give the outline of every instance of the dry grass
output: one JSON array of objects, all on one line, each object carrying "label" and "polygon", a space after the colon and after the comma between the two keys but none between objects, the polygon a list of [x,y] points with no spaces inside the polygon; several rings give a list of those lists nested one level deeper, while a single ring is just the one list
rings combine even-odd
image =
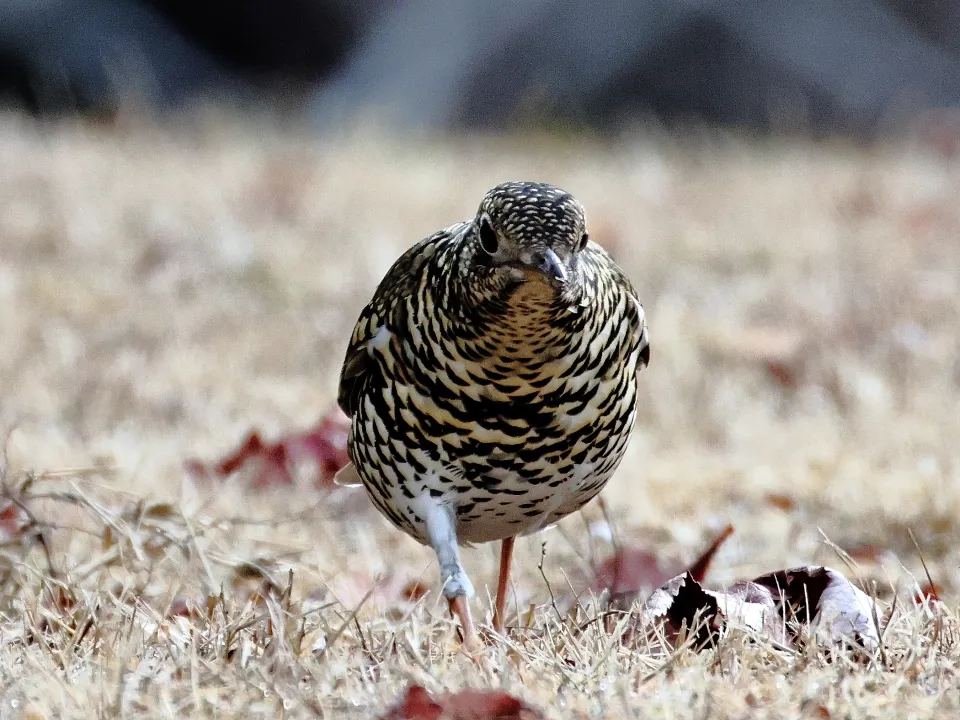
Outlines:
[{"label": "dry grass", "polygon": [[[8,116],[0,121],[0,421],[9,432],[4,488],[24,501],[36,520],[27,536],[7,542],[0,560],[0,717],[374,717],[412,681],[429,689],[503,686],[559,718],[854,717],[958,717],[960,466],[960,204],[960,164],[906,145],[869,151],[798,143],[676,142],[639,138],[607,146],[578,138],[398,142],[365,133],[316,139],[223,121],[173,129],[46,127]],[[595,622],[583,631],[554,612],[549,597],[584,588],[592,562],[611,551],[597,507],[519,545],[514,590],[527,627],[476,663],[456,653],[452,628],[434,591],[415,604],[397,596],[412,578],[436,586],[431,554],[391,529],[355,495],[320,496],[308,483],[254,494],[240,479],[217,487],[193,486],[181,470],[186,456],[218,457],[255,425],[270,435],[310,425],[331,406],[345,339],[360,307],[399,251],[429,231],[469,216],[489,185],[513,177],[545,179],[575,191],[589,211],[593,237],[612,250],[633,277],[648,310],[653,346],[636,440],[605,496],[619,539],[687,559],[729,521],[738,531],[714,564],[715,585],[790,565],[819,562],[842,568],[895,609],[884,636],[884,652],[864,663],[815,645],[794,653],[736,632],[703,653],[622,649],[613,630]],[[481,592],[474,608],[487,615],[496,548],[467,550],[465,562]],[[946,602],[936,612],[908,601],[923,573],[909,527]],[[824,534],[859,560],[849,569],[823,540]],[[545,576],[537,568],[546,541]]]}]

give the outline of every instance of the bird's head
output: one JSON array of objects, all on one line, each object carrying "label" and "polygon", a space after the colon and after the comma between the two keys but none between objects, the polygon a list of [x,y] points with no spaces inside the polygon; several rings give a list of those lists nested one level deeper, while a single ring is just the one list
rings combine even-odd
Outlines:
[{"label": "bird's head", "polygon": [[496,186],[486,194],[466,235],[468,272],[500,287],[513,287],[530,282],[543,284],[557,293],[568,294],[575,288],[580,276],[578,255],[586,248],[588,241],[583,207],[572,195],[552,185],[532,182],[508,182]]}]

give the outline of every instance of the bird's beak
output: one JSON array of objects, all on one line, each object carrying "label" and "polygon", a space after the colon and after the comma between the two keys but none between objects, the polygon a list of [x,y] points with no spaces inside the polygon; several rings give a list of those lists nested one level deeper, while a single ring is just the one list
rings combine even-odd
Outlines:
[{"label": "bird's beak", "polygon": [[538,268],[548,279],[561,284],[567,282],[567,271],[563,263],[556,253],[552,249],[548,248],[543,252],[543,259]]}]

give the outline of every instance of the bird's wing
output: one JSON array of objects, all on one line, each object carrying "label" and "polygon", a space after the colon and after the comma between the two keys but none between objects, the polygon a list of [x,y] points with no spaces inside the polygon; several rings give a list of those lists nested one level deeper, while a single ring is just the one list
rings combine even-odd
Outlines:
[{"label": "bird's wing", "polygon": [[374,351],[389,352],[396,342],[397,333],[406,331],[407,301],[417,290],[426,262],[438,251],[438,247],[463,230],[467,223],[460,223],[429,236],[408,250],[395,262],[379,285],[373,298],[363,310],[355,326],[345,357],[341,372],[338,393],[338,404],[349,417],[355,413],[365,384],[372,374],[382,372]]},{"label": "bird's wing", "polygon": [[630,295],[628,299],[628,310],[631,314],[635,340],[639,348],[639,362],[638,371],[643,368],[648,366],[650,357],[649,334],[644,310],[639,300],[634,291],[630,287],[629,291]]},{"label": "bird's wing", "polygon": [[638,372],[649,364],[650,351],[649,344],[649,334],[644,310],[635,289],[627,276],[617,267],[615,271],[616,280],[613,285],[622,293],[626,295],[626,309],[627,315],[626,319],[632,332],[631,342],[627,345],[631,350],[635,349],[639,351],[638,357],[639,361],[637,369]]}]

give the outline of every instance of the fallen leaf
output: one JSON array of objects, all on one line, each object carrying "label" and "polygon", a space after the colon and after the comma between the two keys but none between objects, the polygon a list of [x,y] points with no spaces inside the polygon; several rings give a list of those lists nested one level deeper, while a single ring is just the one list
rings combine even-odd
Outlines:
[{"label": "fallen leaf", "polygon": [[650,596],[641,609],[641,624],[660,623],[666,625],[668,639],[675,640],[681,629],[696,629],[698,646],[708,645],[731,626],[765,635],[781,645],[792,646],[798,641],[797,628],[808,625],[831,642],[846,642],[869,649],[878,645],[879,638],[874,619],[874,602],[836,570],[818,566],[809,566],[766,574],[752,580],[739,582],[721,591],[705,590],[689,572],[676,576],[664,584]]},{"label": "fallen leaf", "polygon": [[182,617],[193,619],[201,619],[203,615],[199,607],[189,596],[183,595],[179,595],[173,599],[167,612],[167,618]]},{"label": "fallen leaf", "polygon": [[656,587],[672,572],[661,567],[661,559],[651,552],[636,547],[620,547],[596,568],[592,589],[598,594],[608,590],[612,596],[617,597],[627,594],[635,594],[645,588]]},{"label": "fallen leaf", "polygon": [[786,642],[783,632],[784,628],[772,593],[766,588],[753,581],[740,581],[722,592],[713,594],[716,599],[718,610],[728,626],[733,626],[753,632],[765,633],[774,640],[782,644]]},{"label": "fallen leaf", "polygon": [[275,569],[272,562],[266,558],[256,562],[248,563],[239,563],[233,567],[233,575],[230,585],[236,596],[241,602],[252,602],[256,605],[262,605],[268,597],[279,597],[283,591],[270,575],[270,570]]},{"label": "fallen leaf", "polygon": [[382,720],[438,720],[442,715],[444,711],[443,707],[432,699],[428,692],[421,686],[414,685],[409,688],[405,697],[401,703],[392,709],[384,716]]},{"label": "fallen leaf", "polygon": [[[641,591],[660,586],[669,578],[675,575],[682,566],[676,562],[663,563],[657,556],[645,550],[629,547],[620,547],[613,555],[598,566],[591,589],[598,594],[609,590],[611,606],[626,609],[631,605]],[[696,560],[689,566],[688,571],[695,580],[702,581],[714,556],[724,542],[735,531],[728,525]]]},{"label": "fallen leaf", "polygon": [[786,620],[801,623],[809,622],[825,633],[834,642],[845,641],[868,648],[875,647],[879,642],[879,634],[875,622],[875,605],[873,600],[838,571],[823,566],[807,566],[778,572],[758,577],[753,582],[768,587],[780,601],[787,615]]},{"label": "fallen leaf", "polygon": [[675,640],[678,633],[684,628],[688,630],[696,629],[698,646],[716,639],[717,631],[716,618],[718,607],[715,597],[704,590],[698,582],[688,573],[684,572],[670,580],[655,591],[644,604],[641,615],[642,622],[664,621],[670,639]]},{"label": "fallen leaf", "polygon": [[888,548],[872,543],[865,543],[848,548],[845,548],[847,555],[852,559],[862,563],[880,563],[892,554]]},{"label": "fallen leaf", "polygon": [[429,592],[429,588],[424,584],[415,580],[410,582],[401,589],[401,597],[405,600],[413,602],[419,601],[421,599]]},{"label": "fallen leaf", "polygon": [[251,487],[258,488],[292,484],[296,462],[313,462],[316,468],[315,487],[322,489],[333,488],[333,478],[337,471],[349,462],[348,441],[350,420],[336,407],[320,420],[317,426],[305,432],[293,434],[271,443],[265,442],[257,431],[252,431],[236,450],[212,466],[196,459],[189,459],[184,465],[185,471],[192,476],[198,478],[210,476],[225,478],[246,467],[252,466]]},{"label": "fallen leaf", "polygon": [[915,604],[920,605],[930,604],[939,602],[941,590],[936,584],[927,583],[916,592],[913,599]]},{"label": "fallen leaf", "polygon": [[703,646],[715,642],[722,630],[730,625],[757,632],[777,633],[778,625],[775,621],[777,614],[776,605],[769,590],[749,581],[738,583],[722,592],[705,590],[698,581],[688,572],[672,579],[653,594],[644,604],[642,612],[645,621],[661,620],[666,621],[669,638],[674,639],[683,628],[696,631],[696,645]]},{"label": "fallen leaf", "polygon": [[453,693],[444,694],[435,699],[422,686],[414,685],[409,688],[400,703],[389,710],[382,720],[545,720],[545,715],[522,701],[506,693],[500,691],[468,689]]},{"label": "fallen leaf", "polygon": [[148,503],[144,504],[139,507],[139,519],[144,520],[153,519],[160,520],[178,517],[180,513],[177,507],[170,503],[165,503],[159,502],[157,503]]},{"label": "fallen leaf", "polygon": [[769,504],[785,512],[790,512],[796,508],[796,501],[788,495],[776,493],[768,493],[764,496],[764,500]]},{"label": "fallen leaf", "polygon": [[763,327],[736,327],[726,329],[712,328],[705,334],[704,341],[708,348],[725,357],[759,364],[778,385],[787,389],[794,389],[799,386],[803,372],[803,351],[805,336],[800,328]]},{"label": "fallen leaf", "polygon": [[799,369],[797,365],[779,361],[768,360],[765,364],[766,371],[771,378],[780,386],[787,389],[795,389],[800,385],[799,376]]},{"label": "fallen leaf", "polygon": [[711,544],[707,548],[694,562],[688,569],[689,574],[698,582],[702,582],[716,553],[724,542],[733,534],[734,530],[732,526],[728,524]]},{"label": "fallen leaf", "polygon": [[6,500],[6,504],[0,508],[0,542],[8,542],[20,537],[29,520],[24,512],[14,503]]},{"label": "fallen leaf", "polygon": [[332,412],[327,414],[315,429],[303,435],[291,444],[291,452],[295,458],[303,456],[314,460],[318,465],[318,473],[314,484],[319,488],[331,488],[334,475],[349,462],[348,446],[350,419],[337,408]]},{"label": "fallen leaf", "polygon": [[68,628],[76,631],[78,605],[77,598],[72,589],[64,585],[57,583],[47,586],[43,595],[41,619],[37,626],[39,631],[44,633],[53,632],[62,628]]}]

